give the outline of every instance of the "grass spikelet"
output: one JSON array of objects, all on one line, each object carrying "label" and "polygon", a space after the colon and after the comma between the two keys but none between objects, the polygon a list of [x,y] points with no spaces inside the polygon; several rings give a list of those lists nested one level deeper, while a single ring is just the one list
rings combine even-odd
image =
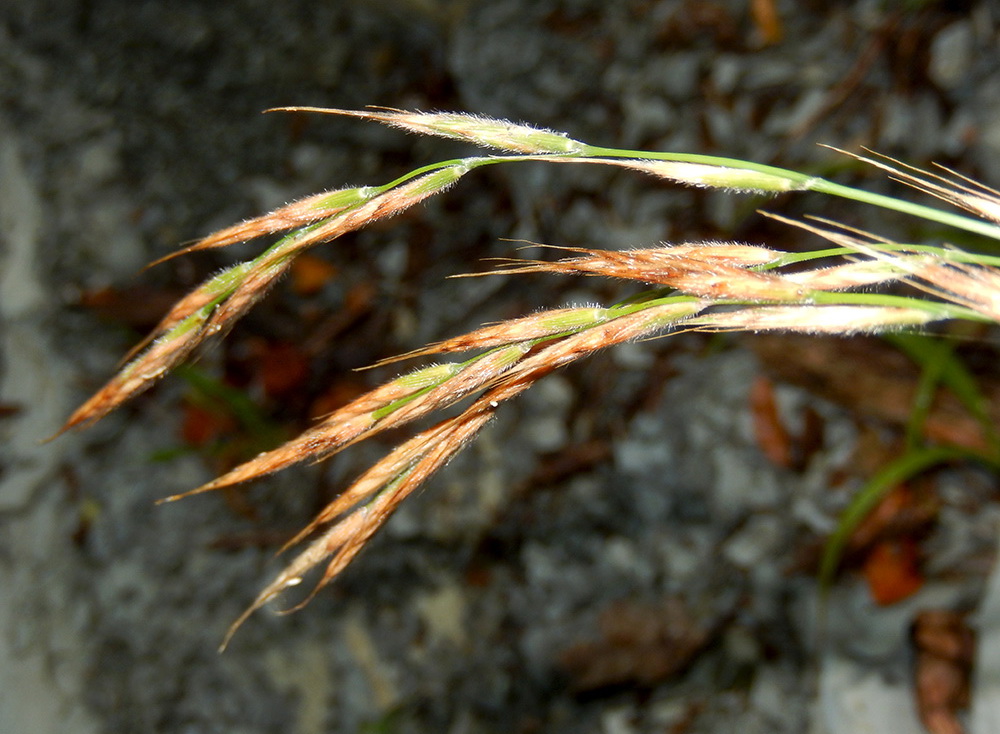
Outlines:
[{"label": "grass spikelet", "polygon": [[470,441],[493,416],[497,406],[527,388],[528,384],[509,383],[482,397],[462,414],[410,439],[373,466],[363,475],[291,542],[296,542],[313,530],[339,516],[349,508],[374,495],[373,499],[334,524],[311,543],[283,569],[279,575],[261,591],[253,602],[229,628],[220,648],[224,650],[235,632],[250,615],[288,588],[299,584],[309,571],[330,558],[323,574],[303,604],[344,569],[405,498],[418,488],[436,471]]},{"label": "grass spikelet", "polygon": [[99,390],[74,411],[56,435],[76,427],[89,425],[102,418],[124,402],[142,392],[169,370],[188,357],[200,341],[200,333],[211,312],[210,307],[205,307],[186,318],[157,340],[138,358],[127,364]]},{"label": "grass spikelet", "polygon": [[436,354],[470,351],[491,348],[512,343],[539,339],[592,326],[605,320],[611,315],[608,309],[596,307],[583,307],[546,310],[530,316],[500,322],[463,335],[431,344],[426,347],[380,361],[375,366],[382,366],[403,360]]},{"label": "grass spikelet", "polygon": [[218,231],[189,246],[154,261],[151,266],[161,263],[178,256],[204,250],[218,248],[310,225],[332,217],[375,196],[378,192],[377,187],[361,187],[324,192],[301,199],[260,217],[256,217]]},{"label": "grass spikelet", "polygon": [[806,295],[806,290],[793,282],[772,274],[748,270],[738,265],[731,265],[707,248],[703,253],[699,247],[683,249],[680,254],[669,247],[623,251],[579,250],[583,255],[551,262],[516,260],[506,264],[501,272],[508,274],[539,272],[550,272],[620,278],[672,287],[689,294],[712,299],[740,299],[768,301],[799,301]]},{"label": "grass spikelet", "polygon": [[678,326],[705,307],[704,303],[695,300],[680,298],[667,298],[631,307],[621,307],[617,315],[612,311],[613,318],[562,338],[543,343],[539,348],[515,367],[510,374],[515,377],[522,377],[540,372],[545,374],[603,349],[626,342],[650,337],[662,330]]},{"label": "grass spikelet", "polygon": [[880,261],[876,260],[846,263],[829,267],[789,273],[783,276],[786,281],[797,283],[803,287],[818,290],[843,290],[892,282],[900,279],[907,272],[903,264],[906,256],[897,256],[891,261]]},{"label": "grass spikelet", "polygon": [[459,140],[480,146],[522,154],[565,154],[582,152],[586,146],[563,133],[483,116],[460,113],[436,113],[408,112],[395,109],[355,111],[329,108],[309,107],[282,107],[268,111],[309,112],[354,117],[384,123],[413,133],[431,135]]},{"label": "grass spikelet", "polygon": [[812,182],[797,175],[791,176],[769,172],[678,161],[658,161],[624,160],[614,164],[646,173],[678,183],[699,188],[718,189],[736,193],[770,194],[809,190]]},{"label": "grass spikelet", "polygon": [[934,314],[922,309],[887,306],[837,305],[792,305],[788,306],[754,306],[733,311],[717,312],[694,319],[691,326],[716,331],[746,330],[753,331],[785,331],[802,333],[846,335],[860,333],[873,333],[925,325],[937,319]]},{"label": "grass spikelet", "polygon": [[407,441],[373,466],[320,513],[309,526],[289,542],[295,543],[320,526],[333,520],[373,496],[370,501],[351,512],[312,542],[268,585],[230,628],[223,643],[224,649],[236,630],[251,614],[291,586],[298,585],[307,572],[332,556],[313,594],[340,573],[400,503],[477,434],[492,417],[501,403],[511,399],[554,370],[598,350],[635,339],[647,337],[659,330],[676,324],[700,310],[699,304],[688,302],[669,302],[635,311],[550,343],[498,378],[497,384],[457,417],[447,420]]},{"label": "grass spikelet", "polygon": [[360,397],[336,411],[323,421],[294,439],[273,450],[265,452],[233,469],[214,480],[193,490],[165,499],[171,501],[255,479],[310,459],[318,460],[328,458],[358,440],[417,419],[431,412],[445,408],[488,384],[522,357],[526,349],[516,344],[495,350],[459,365],[433,367],[415,374],[398,378]]},{"label": "grass spikelet", "polygon": [[980,314],[990,321],[1000,322],[1000,273],[995,268],[979,267],[926,258],[921,265],[912,267],[910,271],[914,276],[929,285],[932,291],[951,301],[965,306]]},{"label": "grass spikelet", "polygon": [[717,263],[741,267],[762,266],[777,262],[785,254],[777,250],[757,245],[732,242],[706,242],[700,243],[669,245],[664,244],[673,255],[689,257],[707,263]]}]

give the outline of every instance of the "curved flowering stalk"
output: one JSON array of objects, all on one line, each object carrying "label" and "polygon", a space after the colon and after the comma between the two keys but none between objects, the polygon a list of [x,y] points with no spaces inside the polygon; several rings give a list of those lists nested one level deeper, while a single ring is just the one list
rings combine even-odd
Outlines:
[{"label": "curved flowering stalk", "polygon": [[[622,342],[689,330],[773,330],[841,334],[917,328],[944,318],[1000,322],[1000,259],[934,246],[896,244],[832,224],[783,221],[829,239],[832,248],[796,254],[738,242],[696,242],[617,251],[561,247],[569,256],[553,261],[503,260],[496,274],[550,273],[621,278],[654,287],[616,305],[558,308],[490,325],[383,362],[465,352],[475,353],[464,360],[420,367],[357,398],[291,441],[256,457],[208,483],[167,501],[248,481],[303,461],[324,459],[361,440],[467,400],[465,409],[408,439],[354,481],[288,544],[316,536],[258,596],[228,632],[225,643],[247,616],[318,567],[325,567],[312,593],[333,580],[406,497],[478,434],[502,405],[554,370]],[[350,116],[384,123],[416,133],[438,135],[504,151],[504,155],[462,158],[422,167],[384,186],[351,188],[317,194],[211,235],[175,255],[287,232],[258,256],[215,275],[178,302],[116,375],[70,416],[63,430],[95,422],[179,364],[209,337],[228,328],[267,292],[300,253],[443,192],[468,172],[482,166],[526,161],[617,166],[687,185],[761,194],[795,191],[824,193],[902,212],[1000,241],[998,193],[966,179],[927,174],[886,159],[861,158],[915,187],[969,211],[979,219],[871,193],[785,169],[715,156],[621,150],[592,146],[555,131],[465,114],[282,108]],[[917,295],[895,295],[869,291],[892,282],[917,286]]]}]

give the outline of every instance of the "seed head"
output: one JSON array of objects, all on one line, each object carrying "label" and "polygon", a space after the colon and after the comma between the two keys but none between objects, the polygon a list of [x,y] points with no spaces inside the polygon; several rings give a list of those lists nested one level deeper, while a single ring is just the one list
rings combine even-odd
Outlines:
[{"label": "seed head", "polygon": [[680,161],[664,161],[633,159],[616,160],[612,159],[576,159],[581,161],[602,163],[620,166],[647,173],[682,184],[701,188],[720,189],[732,192],[766,194],[809,190],[815,179],[800,176],[784,175],[777,169],[766,171]]},{"label": "seed head", "polygon": [[482,146],[522,154],[570,154],[582,152],[587,147],[563,133],[488,117],[458,113],[436,113],[408,112],[400,110],[371,111],[357,111],[310,107],[285,107],[268,111],[288,111],[313,112],[354,117],[377,121],[412,132],[460,140]]}]

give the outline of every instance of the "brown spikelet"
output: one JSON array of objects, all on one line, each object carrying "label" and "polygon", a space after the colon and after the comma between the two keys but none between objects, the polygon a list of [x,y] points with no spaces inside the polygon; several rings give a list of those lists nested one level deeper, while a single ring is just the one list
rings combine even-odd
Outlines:
[{"label": "brown spikelet", "polygon": [[[527,384],[497,389],[496,394],[486,394],[459,416],[445,421],[407,441],[371,468],[341,496],[348,499],[339,501],[335,505],[353,504],[378,491],[371,501],[345,517],[311,543],[269,584],[263,589],[254,601],[229,628],[221,646],[225,648],[236,631],[250,615],[286,589],[299,584],[306,573],[332,556],[321,578],[306,601],[341,572],[389,517],[398,505],[475,436],[492,417],[498,403],[527,388]],[[342,510],[330,507],[320,517],[337,517]],[[298,538],[325,521],[318,518]]]},{"label": "brown spikelet", "polygon": [[[700,310],[702,304],[684,302],[658,305],[624,315],[548,343],[536,352],[499,370],[496,365],[480,365],[469,386],[455,385],[449,379],[426,394],[453,387],[460,392],[492,382],[492,386],[457,417],[446,420],[408,440],[370,468],[328,506],[287,545],[295,544],[325,524],[335,523],[310,544],[266,587],[230,628],[223,643],[224,648],[240,625],[255,611],[289,587],[299,584],[306,573],[329,558],[323,574],[306,601],[343,570],[400,503],[477,434],[490,419],[500,404],[518,395],[539,379],[566,364],[596,351],[625,341],[650,335],[660,329],[677,323]],[[431,397],[429,403],[436,404],[441,400]]]},{"label": "brown spikelet", "polygon": [[686,244],[670,245],[670,250],[673,254],[692,258],[707,263],[718,263],[744,267],[766,265],[777,261],[784,253],[778,250],[756,245],[734,242],[706,242]]},{"label": "brown spikelet", "polygon": [[635,312],[625,314],[546,345],[543,349],[527,358],[512,371],[512,378],[539,369],[553,370],[600,350],[629,341],[648,337],[665,328],[672,328],[702,310],[706,304],[694,301],[674,302],[651,306]]},{"label": "brown spikelet", "polygon": [[700,258],[697,248],[678,254],[670,247],[621,251],[581,250],[585,255],[551,262],[539,261],[513,261],[500,271],[507,274],[538,272],[550,272],[622,278],[669,286],[691,295],[715,299],[740,299],[770,301],[801,300],[806,293],[805,289],[777,275],[749,270],[713,257]]},{"label": "brown spikelet", "polygon": [[319,458],[331,455],[369,430],[375,423],[374,411],[412,394],[418,389],[400,380],[394,380],[370,391],[337,410],[320,423],[274,450],[264,452],[215,479],[193,490],[166,498],[161,502],[168,502],[240,483],[272,473],[310,458]]},{"label": "brown spikelet", "polygon": [[204,250],[219,248],[307,226],[334,216],[374,195],[377,189],[366,187],[323,192],[306,197],[266,214],[220,230],[191,245],[169,254],[151,263],[150,267],[182,255]]},{"label": "brown spikelet", "polygon": [[[644,336],[666,325],[677,322],[699,311],[702,304],[687,302],[668,304],[621,316],[559,340],[524,359],[525,347],[515,344],[489,352],[467,365],[397,409],[380,416],[379,410],[416,393],[415,389],[407,386],[406,378],[399,378],[355,400],[297,438],[273,450],[260,455],[201,487],[165,500],[169,501],[239,483],[271,473],[308,459],[325,458],[363,437],[409,422],[454,403],[475,391],[492,385],[505,384],[512,379],[521,380],[530,375],[532,380],[547,372],[608,346]],[[336,506],[340,509],[346,500],[341,499]]]},{"label": "brown spikelet", "polygon": [[912,275],[929,285],[931,291],[950,301],[967,307],[993,321],[1000,321],[1000,271],[994,268],[965,265],[958,263],[949,263],[941,259],[925,258],[920,264],[911,268]]},{"label": "brown spikelet", "polygon": [[188,357],[198,343],[199,327],[193,326],[182,334],[156,341],[139,357],[125,366],[97,392],[74,411],[56,435],[82,425],[90,425],[106,415],[127,400],[139,394],[171,368]]},{"label": "brown spikelet", "polygon": [[293,255],[277,251],[257,259],[242,280],[232,291],[214,310],[206,328],[206,336],[214,335],[233,326],[235,322],[260,301],[289,269],[293,260]]},{"label": "brown spikelet", "polygon": [[325,220],[290,237],[278,249],[285,256],[293,256],[313,246],[333,240],[348,232],[354,231],[382,218],[393,216],[450,187],[470,169],[468,161],[440,168],[375,195],[368,196],[358,203]]},{"label": "brown spikelet", "polygon": [[399,447],[384,459],[373,466],[324,508],[313,520],[285,545],[286,548],[299,542],[323,525],[328,524],[379,491],[396,476],[412,465],[416,457],[431,444],[443,442],[451,430],[452,421],[446,421],[420,434]]},{"label": "brown spikelet", "polygon": [[218,283],[230,275],[233,281],[241,279],[247,267],[245,263],[233,267],[209,280],[187,294],[174,304],[169,311],[144,339],[130,349],[123,359],[124,363],[132,359],[156,339],[166,335],[184,321],[196,313],[203,310],[207,312],[212,304],[220,298]]},{"label": "brown spikelet", "polygon": [[[405,378],[393,381],[353,401],[298,437],[273,450],[263,453],[212,481],[193,490],[165,499],[171,501],[251,480],[280,470],[309,459],[323,460],[365,437],[404,424],[451,405],[487,385],[524,354],[524,349],[517,344],[507,348],[495,350],[484,355],[454,373],[446,382],[423,388],[405,387],[409,384]],[[396,401],[405,403],[394,408]],[[412,401],[403,402],[412,395]]]},{"label": "brown spikelet", "polygon": [[[308,460],[320,461],[368,437],[448,409],[452,415],[404,441],[351,483],[281,550],[304,541],[305,546],[260,593],[226,632],[223,649],[248,616],[311,573],[320,577],[298,608],[341,573],[405,499],[474,438],[504,404],[553,371],[615,345],[681,331],[775,330],[838,334],[889,331],[947,318],[1000,321],[1000,270],[996,259],[923,246],[894,244],[857,230],[821,221],[809,224],[773,217],[825,238],[837,247],[810,253],[784,252],[737,242],[699,242],[617,251],[565,247],[555,261],[505,260],[499,273],[555,273],[619,278],[655,286],[609,307],[557,308],[485,326],[380,363],[444,353],[479,352],[463,361],[427,366],[390,380],[336,410],[301,435],[238,466],[210,482],[164,502],[245,482]],[[902,204],[793,171],[712,156],[673,153],[647,154],[589,146],[555,131],[469,114],[410,112],[386,108],[361,111],[296,107],[285,111],[318,112],[376,121],[416,133],[445,137],[507,152],[484,158],[468,158],[424,166],[384,186],[339,189],[316,194],[219,231],[164,258],[281,234],[259,255],[211,277],[173,306],[117,375],[72,414],[62,431],[98,420],[126,400],[142,392],[212,336],[227,330],[260,300],[303,252],[403,210],[447,189],[475,167],[519,160],[620,166],[684,185],[763,194],[810,190],[874,203],[904,212],[937,212],[926,207]],[[890,159],[858,157],[915,188],[1000,223],[1000,193],[945,169],[947,176],[925,172]],[[951,213],[933,213],[925,218],[1000,239],[1000,228]],[[923,300],[907,295],[843,292],[896,281],[933,297]],[[840,257],[836,265],[801,270],[801,263]]]},{"label": "brown spikelet", "polygon": [[941,298],[966,307],[992,321],[1000,320],[1000,298],[996,295],[1000,290],[1000,271],[994,267],[964,264],[948,258],[955,252],[943,248],[932,254],[910,254],[905,246],[894,245],[861,232],[853,231],[867,239],[837,231],[829,227],[821,227],[771,214],[771,218],[817,234],[839,245],[872,259],[856,265],[870,268],[876,273],[878,265],[899,273],[894,279],[902,279]]},{"label": "brown spikelet", "polygon": [[478,430],[480,418],[487,417],[499,404],[512,398],[546,375],[562,366],[600,349],[645,336],[668,325],[676,323],[698,311],[701,306],[691,303],[673,303],[622,316],[613,321],[554,342],[516,364],[507,372],[497,377],[494,386],[456,419],[444,422],[409,441],[384,460],[373,467],[320,513],[310,526],[294,540],[300,539],[317,527],[334,519],[369,496],[389,481],[388,477],[401,467],[409,465],[413,455],[425,451],[428,446],[444,444],[451,446],[457,437],[463,443],[469,438],[466,432]]},{"label": "brown spikelet", "polygon": [[609,317],[607,309],[595,307],[584,307],[547,310],[525,317],[505,321],[476,330],[460,336],[434,343],[422,348],[382,360],[372,367],[378,367],[404,360],[428,355],[486,349],[522,341],[528,341],[591,326]]}]

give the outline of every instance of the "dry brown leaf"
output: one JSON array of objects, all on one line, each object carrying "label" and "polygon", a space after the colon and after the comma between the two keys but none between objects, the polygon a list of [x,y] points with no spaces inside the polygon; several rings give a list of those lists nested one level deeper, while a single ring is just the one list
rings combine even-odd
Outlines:
[{"label": "dry brown leaf", "polygon": [[660,682],[684,669],[711,639],[711,630],[705,627],[680,599],[669,597],[654,603],[620,600],[609,605],[599,616],[599,639],[578,643],[564,650],[559,657],[559,666],[570,676],[572,687],[578,691],[590,691],[607,687],[634,684],[649,686]]}]

